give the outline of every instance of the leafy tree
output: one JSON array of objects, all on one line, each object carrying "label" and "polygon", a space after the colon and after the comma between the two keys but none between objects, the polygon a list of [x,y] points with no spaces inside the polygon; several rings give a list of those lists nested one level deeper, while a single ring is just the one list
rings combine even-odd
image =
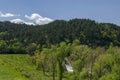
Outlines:
[{"label": "leafy tree", "polygon": [[104,54],[106,55],[101,55],[95,63],[94,66],[94,73],[93,71],[94,74],[93,75],[95,79],[99,79],[100,78],[104,75],[108,75],[107,74],[112,72],[112,67],[114,64],[114,60],[111,54]]},{"label": "leafy tree", "polygon": [[37,50],[35,53],[35,57],[34,55],[35,58],[34,58],[37,66],[37,70],[41,70],[42,69],[44,76],[45,74],[46,69],[47,71],[47,66],[46,59],[47,61],[46,56],[48,52],[48,49],[44,48],[41,52]]},{"label": "leafy tree", "polygon": [[57,57],[59,69],[59,80],[62,80],[63,76],[64,69],[63,65],[63,61],[64,61],[67,54],[69,53],[70,49],[70,44],[67,45],[65,42],[61,42],[59,47],[58,48],[58,52]]},{"label": "leafy tree", "polygon": [[7,44],[4,40],[0,40],[0,53],[7,53],[7,49],[8,51],[7,47],[8,49]]},{"label": "leafy tree", "polygon": [[52,67],[52,74],[53,80],[55,80],[56,71],[57,61],[57,47],[56,46],[52,46],[50,50],[50,53],[48,54],[50,63],[51,63]]},{"label": "leafy tree", "polygon": [[37,48],[37,44],[36,43],[32,43],[28,45],[27,48],[27,53],[32,55]]}]

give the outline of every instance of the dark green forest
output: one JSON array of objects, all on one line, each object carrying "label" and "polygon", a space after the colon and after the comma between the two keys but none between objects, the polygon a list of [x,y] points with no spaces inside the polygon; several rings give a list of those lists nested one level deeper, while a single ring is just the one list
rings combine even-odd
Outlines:
[{"label": "dark green forest", "polygon": [[[120,26],[110,23],[99,23],[92,20],[86,19],[73,19],[68,21],[62,20],[57,20],[48,24],[42,25],[38,25],[34,26],[32,25],[18,24],[14,24],[7,21],[3,22],[0,22],[0,54],[1,52],[0,59],[0,68],[2,68],[2,70],[0,70],[0,79],[3,80],[14,80],[18,79],[23,80],[120,80]],[[72,71],[70,73],[67,69],[66,65],[68,65],[72,67]]]},{"label": "dark green forest", "polygon": [[39,49],[43,47],[48,48],[52,47],[50,46],[53,45],[59,45],[59,43],[64,41],[67,43],[71,43],[76,39],[78,39],[81,45],[87,45],[92,48],[101,47],[108,48],[110,44],[113,44],[113,46],[120,46],[120,26],[114,25],[116,24],[106,23],[98,23],[92,20],[86,19],[73,19],[68,21],[62,20],[57,20],[48,24],[44,25],[29,26],[24,24],[14,24],[7,21],[3,22],[0,22],[0,53],[18,53],[26,53],[33,54],[36,49]]}]

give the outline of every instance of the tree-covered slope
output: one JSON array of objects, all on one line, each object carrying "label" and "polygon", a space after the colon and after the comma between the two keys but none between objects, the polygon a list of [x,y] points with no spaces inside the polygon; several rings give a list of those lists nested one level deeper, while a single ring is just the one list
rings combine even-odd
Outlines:
[{"label": "tree-covered slope", "polygon": [[[33,50],[36,48],[40,47],[40,45],[46,47],[50,47],[51,44],[58,44],[63,41],[70,42],[70,44],[73,40],[77,39],[79,40],[81,44],[86,44],[92,47],[101,46],[109,46],[111,43],[116,46],[120,46],[120,27],[116,25],[108,23],[98,23],[92,20],[86,19],[75,19],[67,21],[61,20],[57,20],[51,23],[44,25],[30,26],[23,24],[15,24],[8,22],[0,22],[0,44],[1,53],[3,52],[12,53],[16,53],[21,52],[19,53],[32,52],[28,50],[32,48]],[[4,51],[3,49],[4,47]]]}]

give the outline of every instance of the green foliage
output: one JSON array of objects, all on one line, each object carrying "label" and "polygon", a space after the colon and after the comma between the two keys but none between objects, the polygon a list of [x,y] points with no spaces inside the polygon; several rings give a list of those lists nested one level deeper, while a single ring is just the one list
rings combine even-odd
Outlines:
[{"label": "green foliage", "polygon": [[7,52],[7,44],[4,40],[0,40],[0,53],[2,53],[5,52],[3,53]]},{"label": "green foliage", "polygon": [[98,79],[104,75],[108,75],[107,74],[112,72],[112,66],[114,63],[114,58],[113,60],[112,55],[108,54],[104,55],[101,55],[95,63],[94,66],[94,71],[93,75],[95,79]]},{"label": "green foliage", "polygon": [[[78,40],[74,40],[72,44],[67,44],[64,42],[60,43],[60,45],[56,46],[51,46],[51,48],[43,48],[41,52],[39,54],[39,59],[38,57],[39,63],[43,63],[41,62],[39,61],[43,61],[41,59],[42,56],[45,64],[45,66],[48,71],[45,70],[45,72],[53,72],[52,75],[54,75],[54,80],[58,78],[55,78],[56,77],[60,77],[57,79],[61,80],[63,79],[78,80],[89,80],[87,79],[94,80],[107,80],[112,79],[119,80],[120,78],[119,73],[120,75],[120,67],[119,69],[120,61],[119,63],[120,57],[119,51],[120,49],[118,47],[114,47],[111,45],[106,51],[104,48],[98,47],[95,49],[93,49],[89,47],[86,45],[79,45],[79,41]],[[66,57],[70,60],[71,63],[74,70],[74,73],[67,73],[63,65]],[[44,56],[42,55],[44,52]],[[45,55],[47,57],[44,57]],[[40,68],[39,65],[38,67]]]},{"label": "green foliage", "polygon": [[79,79],[82,80],[88,80],[89,78],[88,69],[84,68],[83,68],[81,72],[80,71]]},{"label": "green foliage", "polygon": [[52,78],[51,76],[43,75],[43,74],[40,70],[36,70],[37,65],[36,67],[36,65],[32,63],[32,57],[28,55],[22,54],[1,54],[0,57],[0,79],[3,80],[51,80]]},{"label": "green foliage", "polygon": [[[119,69],[120,63],[120,30],[119,26],[113,24],[105,23],[97,23],[94,21],[87,19],[75,19],[67,21],[61,20],[57,20],[51,23],[45,25],[39,26],[40,25],[34,26],[30,26],[23,24],[13,24],[9,22],[0,22],[0,51],[3,55],[0,55],[0,79],[3,80],[15,80],[19,78],[19,79],[24,80],[120,80],[120,67]],[[65,67],[66,59],[68,59],[70,63],[70,64],[73,68],[74,72],[72,73],[67,72]],[[6,53],[13,54],[14,52],[14,55],[5,55],[3,54]],[[26,53],[30,54],[30,56],[26,55],[20,55],[21,54]],[[5,79],[5,75],[7,76]]]},{"label": "green foliage", "polygon": [[[19,44],[20,42],[20,48],[25,48],[23,49],[25,50],[21,49],[20,52],[21,53],[28,53],[32,54],[34,52],[34,48],[38,45],[39,45],[43,46],[47,48],[48,47],[50,48],[51,45],[57,45],[64,41],[68,42],[66,43],[71,43],[76,39],[77,39],[76,43],[74,42],[76,44],[82,44],[87,45],[92,47],[103,46],[108,47],[112,42],[113,44],[113,46],[120,46],[120,27],[116,25],[107,23],[99,23],[99,24],[92,20],[86,19],[73,19],[68,21],[61,20],[57,20],[51,23],[44,25],[31,26],[23,24],[15,24],[8,22],[0,22],[0,40],[4,40],[7,44],[8,47],[6,52],[9,53],[16,53],[18,52],[14,52],[14,48],[9,48],[12,46],[12,42],[13,42],[15,38]],[[37,45],[34,45],[35,44]]]},{"label": "green foliage", "polygon": [[[99,48],[93,49],[85,45],[80,45],[74,41],[72,44],[68,44],[64,42],[63,42],[58,45],[57,46],[53,45],[49,48],[43,48],[40,50],[36,50],[32,56],[26,55],[19,55],[21,54],[15,55],[16,54],[8,55],[0,55],[0,69],[1,67],[0,74],[1,74],[0,79],[6,80],[10,80],[8,78],[10,75],[10,78],[14,80],[14,79],[18,78],[22,80],[63,80],[104,80],[119,80],[120,78],[120,67],[119,69],[120,63],[120,53],[119,55],[120,48],[111,46],[106,50],[103,48],[97,47]],[[67,72],[64,66],[66,57],[70,61],[71,65],[73,68],[74,72],[72,73]],[[6,78],[3,76],[6,75]]]},{"label": "green foliage", "polygon": [[35,53],[34,52],[37,48],[37,44],[36,43],[32,43],[28,45],[26,49],[27,49],[27,53],[31,54]]},{"label": "green foliage", "polygon": [[120,70],[119,65],[120,67],[120,62],[118,62],[118,61],[120,57],[120,55],[118,51],[119,51],[119,48],[110,46],[108,50],[107,50],[105,54],[100,55],[94,64],[94,69],[93,76],[95,80],[97,79],[104,80],[119,80],[120,78],[119,73],[120,75]]},{"label": "green foliage", "polygon": [[100,80],[119,80],[120,79],[119,77],[118,79],[119,75],[114,73],[115,74],[109,74],[104,76],[99,79]]}]

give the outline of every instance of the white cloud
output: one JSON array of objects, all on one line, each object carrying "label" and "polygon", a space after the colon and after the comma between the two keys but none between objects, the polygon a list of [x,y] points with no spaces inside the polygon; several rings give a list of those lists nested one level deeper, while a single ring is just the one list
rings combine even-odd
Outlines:
[{"label": "white cloud", "polygon": [[23,24],[32,25],[36,25],[32,22],[27,22],[21,19],[14,19],[9,21],[12,23],[19,24]]},{"label": "white cloud", "polygon": [[46,17],[42,17],[42,16],[36,13],[32,13],[34,14],[31,14],[31,16],[25,15],[26,18],[35,22],[35,24],[40,25],[49,23],[53,21],[52,19]]},{"label": "white cloud", "polygon": [[9,20],[11,23],[20,24],[35,25],[42,25],[47,24],[53,21],[52,19],[46,17],[42,17],[42,16],[36,13],[31,14],[30,16],[26,15],[24,17],[28,19],[27,21],[25,20],[20,19],[20,17],[19,16],[21,15],[16,15],[11,13],[4,13],[4,15],[1,11],[0,13],[0,17],[8,19],[5,17],[12,17],[16,16],[18,18],[14,19],[14,18],[11,20]]},{"label": "white cloud", "polygon": [[19,23],[17,24],[21,23],[24,23],[24,20],[18,19],[14,19],[9,21],[12,23]]},{"label": "white cloud", "polygon": [[1,11],[0,13],[0,17],[10,17],[19,16],[11,13],[4,13],[4,15]]},{"label": "white cloud", "polygon": [[36,25],[32,22],[25,22],[25,24],[30,25]]}]

